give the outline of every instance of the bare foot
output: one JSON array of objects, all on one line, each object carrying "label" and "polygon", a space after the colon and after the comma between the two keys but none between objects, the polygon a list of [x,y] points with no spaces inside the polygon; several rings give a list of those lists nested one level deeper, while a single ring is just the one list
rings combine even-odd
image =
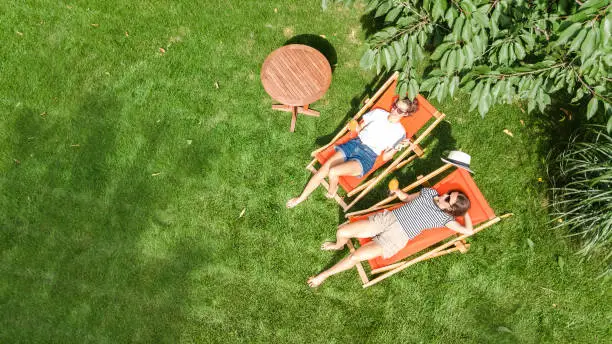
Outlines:
[{"label": "bare foot", "polygon": [[333,199],[335,196],[335,194],[333,193],[327,193],[326,192],[325,197],[329,199]]},{"label": "bare foot", "polygon": [[302,202],[302,201],[298,196],[297,198],[293,198],[287,201],[286,206],[288,209],[293,208]]},{"label": "bare foot", "polygon": [[341,247],[337,247],[335,242],[331,242],[327,241],[329,242],[324,242],[321,246],[321,250],[329,251],[336,250],[340,250],[343,248]]},{"label": "bare foot", "polygon": [[323,283],[326,278],[327,277],[323,277],[320,275],[316,275],[318,276],[313,276],[309,278],[307,282],[308,284],[311,288],[315,288],[319,286]]}]

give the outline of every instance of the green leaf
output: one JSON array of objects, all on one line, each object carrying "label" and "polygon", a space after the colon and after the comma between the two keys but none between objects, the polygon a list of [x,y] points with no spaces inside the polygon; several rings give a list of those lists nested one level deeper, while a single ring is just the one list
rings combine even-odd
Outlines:
[{"label": "green leaf", "polygon": [[606,3],[608,1],[598,0],[587,0],[580,6],[579,10],[583,10],[589,8],[599,7]]},{"label": "green leaf", "polygon": [[498,55],[498,62],[501,64],[507,65],[508,63],[508,44],[504,44],[500,47]]},{"label": "green leaf", "polygon": [[605,18],[601,21],[600,28],[602,40],[603,42],[603,46],[608,46],[608,43],[612,35],[612,12],[609,12]]},{"label": "green leaf", "polygon": [[401,44],[400,41],[394,41],[392,44],[393,47],[395,52],[396,56],[403,56],[404,54],[405,45]]},{"label": "green leaf", "polygon": [[470,67],[473,65],[474,61],[474,53],[472,49],[471,45],[465,45],[463,48],[464,52],[465,60],[464,66],[469,68]]},{"label": "green leaf", "polygon": [[588,29],[582,29],[578,34],[573,40],[570,46],[569,51],[577,51],[580,47],[587,34]]},{"label": "green leaf", "polygon": [[475,11],[472,15],[476,22],[483,28],[488,28],[489,24],[489,21],[486,15],[483,13],[479,11]]},{"label": "green leaf", "polygon": [[524,59],[526,55],[525,50],[519,41],[515,41],[514,44],[514,51],[518,60],[522,60]]},{"label": "green leaf", "polygon": [[395,55],[393,54],[393,50],[388,46],[383,49],[383,54],[385,58],[385,62],[386,64],[387,70],[391,70],[393,66],[395,63]]},{"label": "green leaf", "polygon": [[372,68],[374,63],[375,53],[372,49],[368,49],[363,55],[360,61],[360,67],[365,70],[368,70]]},{"label": "green leaf", "polygon": [[419,86],[417,82],[414,78],[412,78],[409,83],[408,88],[408,97],[411,99],[409,100],[413,100],[419,92]]},{"label": "green leaf", "polygon": [[368,5],[365,10],[365,13],[369,13],[376,9],[379,3],[379,0],[370,0],[368,3]]},{"label": "green leaf", "polygon": [[585,60],[589,57],[590,57],[594,50],[597,42],[597,38],[598,30],[592,29],[588,31],[588,33],[581,46],[581,62],[584,63],[584,59]]},{"label": "green leaf", "polygon": [[376,73],[379,74],[380,74],[382,67],[382,59],[380,50],[379,50],[377,55],[376,53]]},{"label": "green leaf", "polygon": [[456,53],[457,53],[455,49],[453,49],[450,53],[448,57],[447,63],[447,67],[446,72],[447,70],[447,75],[451,75],[455,70],[457,61],[456,57]]},{"label": "green leaf", "polygon": [[493,99],[497,99],[501,90],[504,89],[505,85],[505,80],[500,80],[494,85],[491,92],[492,96]]},{"label": "green leaf", "polygon": [[529,51],[533,50],[535,43],[535,39],[534,39],[532,34],[528,32],[525,32],[524,34],[520,36],[523,41],[525,44],[526,50]]},{"label": "green leaf", "polygon": [[439,90],[437,94],[437,100],[438,102],[442,102],[446,97],[447,91],[447,87],[448,79],[444,79],[443,84],[442,82],[439,86]]},{"label": "green leaf", "polygon": [[402,6],[397,6],[392,9],[392,10],[388,12],[385,18],[385,22],[393,22],[399,15],[402,11],[404,7]]},{"label": "green leaf", "polygon": [[448,8],[444,17],[449,27],[453,27],[453,23],[455,19],[457,16],[457,10],[452,6]]},{"label": "green leaf", "polygon": [[448,43],[443,43],[439,45],[436,48],[430,57],[433,60],[437,60],[441,58],[443,53],[447,51],[451,45],[455,44],[454,43],[446,42]]},{"label": "green leaf", "polygon": [[457,71],[461,71],[464,67],[466,58],[463,52],[463,49],[460,48],[455,50],[456,52],[456,67]]},{"label": "green leaf", "polygon": [[431,92],[431,91],[433,88],[438,82],[438,78],[434,77],[435,78],[429,78],[423,81],[420,86],[420,89],[426,92]]},{"label": "green leaf", "polygon": [[478,106],[479,100],[481,97],[482,90],[484,86],[483,82],[479,82],[472,91],[471,93],[470,100],[470,107],[469,111],[471,111],[475,110]]},{"label": "green leaf", "polygon": [[586,115],[589,120],[597,113],[598,105],[598,100],[596,97],[592,97],[587,106],[587,111]]},{"label": "green leaf", "polygon": [[458,76],[454,76],[451,80],[449,84],[448,91],[450,96],[453,97],[457,88],[457,87],[459,84],[459,78]]},{"label": "green leaf", "polygon": [[446,51],[443,55],[440,61],[440,69],[444,71],[448,70],[447,69],[447,65],[449,56],[451,52],[452,51]]},{"label": "green leaf", "polygon": [[610,116],[607,123],[607,131],[608,133],[612,133],[612,116]]},{"label": "green leaf", "polygon": [[391,3],[389,2],[383,2],[377,9],[375,15],[376,18],[380,17],[388,12],[391,5]]},{"label": "green leaf", "polygon": [[460,39],[465,19],[462,13],[455,21],[455,23],[452,29],[454,30],[452,32],[453,36],[453,41],[457,41]]},{"label": "green leaf", "polygon": [[461,0],[461,2],[460,7],[466,12],[470,14],[473,12],[477,11],[477,7],[473,4],[471,0]]},{"label": "green leaf", "polygon": [[485,114],[488,112],[491,105],[491,100],[492,102],[490,91],[490,82],[487,82],[482,92],[482,94],[478,103],[478,110],[481,116],[484,118]]},{"label": "green leaf", "polygon": [[567,43],[576,33],[581,28],[583,24],[581,23],[574,23],[565,29],[559,36],[559,37],[555,43],[554,42],[555,46],[559,46]]},{"label": "green leaf", "polygon": [[445,8],[443,7],[446,3],[446,1],[434,0],[433,8],[432,9],[431,13],[434,20],[436,21],[444,16],[444,12]]},{"label": "green leaf", "polygon": [[400,85],[398,89],[398,95],[403,98],[406,94],[408,91],[408,85],[404,80]]},{"label": "green leaf", "polygon": [[471,21],[470,19],[466,19],[463,26],[461,34],[461,37],[464,42],[467,42],[471,40],[472,36],[472,26]]},{"label": "green leaf", "polygon": [[575,103],[579,101],[585,94],[583,88],[578,88],[574,97],[573,99],[572,97],[571,103]]}]

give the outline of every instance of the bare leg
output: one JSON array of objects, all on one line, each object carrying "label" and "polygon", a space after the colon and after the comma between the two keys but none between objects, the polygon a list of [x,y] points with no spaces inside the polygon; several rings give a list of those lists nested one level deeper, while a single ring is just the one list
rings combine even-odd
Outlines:
[{"label": "bare leg", "polygon": [[368,260],[383,254],[383,249],[377,242],[370,242],[369,243],[361,247],[347,257],[343,259],[329,269],[315,276],[309,278],[307,282],[311,288],[317,287],[329,277],[338,273],[349,269],[353,267],[361,261]]},{"label": "bare leg", "polygon": [[357,176],[362,173],[362,169],[361,164],[357,161],[351,160],[335,166],[331,167],[328,173],[329,179],[330,184],[328,194],[328,198],[331,194],[331,197],[336,194],[338,186],[339,176]]},{"label": "bare leg", "polygon": [[381,228],[367,220],[363,220],[347,224],[342,226],[337,230],[335,243],[330,242],[326,242],[322,244],[321,249],[326,250],[339,250],[343,248],[346,244],[350,238],[367,238],[375,236],[381,232]]},{"label": "bare leg", "polygon": [[319,185],[324,178],[328,175],[330,168],[340,163],[344,162],[344,155],[340,152],[336,152],[333,156],[328,159],[317,172],[309,181],[302,192],[299,197],[293,198],[289,200],[286,204],[287,208],[292,208],[296,206],[307,198]]}]

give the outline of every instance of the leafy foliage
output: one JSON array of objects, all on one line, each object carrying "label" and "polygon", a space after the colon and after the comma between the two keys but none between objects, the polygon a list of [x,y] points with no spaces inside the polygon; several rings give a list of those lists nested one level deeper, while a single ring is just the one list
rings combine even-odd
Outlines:
[{"label": "leafy foliage", "polygon": [[564,151],[552,159],[552,168],[549,172],[550,178],[554,185],[552,189],[553,199],[552,205],[555,227],[568,227],[574,234],[579,236],[583,239],[582,254],[588,255],[600,249],[609,247],[612,242],[612,137],[608,136],[601,126],[588,126],[585,130],[574,136]]},{"label": "leafy foliage", "polygon": [[[608,131],[612,131],[611,79],[612,51],[610,41],[612,29],[612,7],[608,0],[589,0],[582,3],[568,0],[557,1],[495,0],[368,0],[366,10],[381,22],[381,28],[368,39],[368,48],[360,61],[363,69],[376,69],[377,73],[396,70],[401,71],[398,93],[413,97],[419,92],[425,92],[440,101],[453,96],[459,89],[471,93],[470,110],[477,110],[483,117],[494,104],[509,103],[519,100],[527,102],[529,112],[536,110],[543,111],[551,102],[551,96],[557,95],[561,98],[571,98],[571,103],[588,102],[586,114],[589,119],[600,111],[608,116]],[[419,74],[416,67],[430,52],[427,72]],[[349,5],[353,2],[335,0]]]}]

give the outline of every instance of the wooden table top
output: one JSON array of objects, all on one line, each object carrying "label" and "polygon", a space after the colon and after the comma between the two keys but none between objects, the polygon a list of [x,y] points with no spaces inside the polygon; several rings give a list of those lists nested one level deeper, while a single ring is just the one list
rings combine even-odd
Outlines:
[{"label": "wooden table top", "polygon": [[280,48],[272,52],[264,61],[261,72],[261,79],[265,90],[272,98],[286,105],[297,106],[307,105],[314,102],[323,96],[331,84],[331,68],[325,56],[315,49],[305,45],[291,44]]}]

